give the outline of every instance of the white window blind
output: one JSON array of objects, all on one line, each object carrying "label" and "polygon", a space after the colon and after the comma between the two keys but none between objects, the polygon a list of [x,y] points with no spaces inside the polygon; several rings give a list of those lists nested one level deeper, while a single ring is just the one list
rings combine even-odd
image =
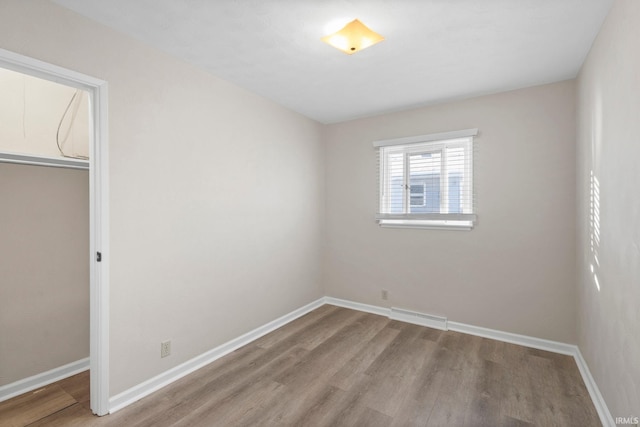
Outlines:
[{"label": "white window blind", "polygon": [[473,136],[477,135],[477,129],[466,130],[373,142],[378,151],[379,167],[379,211],[376,217],[381,226],[471,229],[475,223],[473,184]]}]

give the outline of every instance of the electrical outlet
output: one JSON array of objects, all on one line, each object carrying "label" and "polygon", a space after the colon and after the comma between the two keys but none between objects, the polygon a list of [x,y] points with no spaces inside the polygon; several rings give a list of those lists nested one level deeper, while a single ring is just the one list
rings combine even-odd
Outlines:
[{"label": "electrical outlet", "polygon": [[388,300],[388,291],[383,289],[381,292],[381,298],[384,300]]},{"label": "electrical outlet", "polygon": [[171,341],[163,341],[165,342],[161,342],[161,358],[163,358],[169,356],[171,353]]}]

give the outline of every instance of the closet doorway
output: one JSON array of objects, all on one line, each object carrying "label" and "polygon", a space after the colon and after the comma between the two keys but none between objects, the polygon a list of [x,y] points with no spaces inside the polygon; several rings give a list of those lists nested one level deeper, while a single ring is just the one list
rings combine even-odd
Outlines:
[{"label": "closet doorway", "polygon": [[[37,359],[12,357],[7,359],[16,365],[16,372],[6,376],[0,384],[0,400],[38,388],[90,366],[91,409],[97,416],[109,413],[108,376],[108,212],[107,85],[104,81],[31,58],[0,49],[0,77],[5,78],[5,97],[17,96],[16,100],[4,106],[5,120],[0,123],[0,166],[4,167],[4,190],[15,204],[27,200],[22,208],[29,221],[48,221],[52,216],[65,219],[63,227],[68,234],[60,238],[59,230],[52,236],[43,228],[34,225],[33,232],[13,233],[14,254],[21,265],[3,265],[9,272],[23,272],[39,283],[32,291],[10,289],[21,280],[5,280],[3,291],[17,295],[14,315],[4,320],[17,324],[22,311],[26,312],[23,329],[15,333],[29,332],[27,323],[37,324],[34,319],[40,311],[48,311],[41,320],[58,321],[80,340],[67,345],[89,348],[88,361],[85,357],[51,369],[39,370]],[[46,288],[48,277],[39,277],[28,269],[30,263],[36,271],[39,262],[48,267],[45,276],[51,276],[51,281],[71,286],[73,281],[90,282],[88,291],[75,287],[79,299],[88,302],[88,308],[73,304],[72,286],[57,294],[59,299],[65,301],[62,308],[47,310],[47,304],[56,304],[56,293]],[[50,327],[50,335],[24,345],[23,351],[29,347],[47,357],[47,349],[60,360],[74,358],[80,350],[56,348],[56,335],[61,332]],[[53,103],[48,99],[32,102],[35,89],[46,92]],[[87,318],[87,309],[89,321],[89,343],[86,342],[86,325],[73,325],[74,321]],[[31,315],[19,305],[27,306],[29,300],[44,297],[33,306]],[[79,189],[77,193],[65,195],[55,185],[70,185],[70,190]],[[21,188],[34,192],[32,197],[20,197]],[[62,253],[78,254],[81,259],[67,260]],[[18,222],[24,219],[14,210],[13,217]],[[17,184],[14,192],[9,188],[11,180]],[[46,249],[36,247],[39,237]],[[8,345],[3,351],[8,354],[14,350]],[[14,336],[14,347],[20,347],[18,339]],[[69,208],[75,203],[80,209]],[[31,247],[19,247],[22,243]],[[67,313],[76,309],[79,313]],[[46,212],[50,206],[54,211]],[[26,230],[30,227],[20,224]]]}]

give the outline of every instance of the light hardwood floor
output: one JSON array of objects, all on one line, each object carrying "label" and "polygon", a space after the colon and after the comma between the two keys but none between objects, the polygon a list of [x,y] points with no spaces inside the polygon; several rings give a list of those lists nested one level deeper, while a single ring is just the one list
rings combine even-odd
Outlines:
[{"label": "light hardwood floor", "polygon": [[88,403],[88,374],[82,374],[0,404],[0,426],[155,426],[455,426],[601,426],[600,422],[573,358],[455,332],[446,332],[390,320],[381,316],[325,305],[132,405],[114,414],[99,418],[91,415]]}]

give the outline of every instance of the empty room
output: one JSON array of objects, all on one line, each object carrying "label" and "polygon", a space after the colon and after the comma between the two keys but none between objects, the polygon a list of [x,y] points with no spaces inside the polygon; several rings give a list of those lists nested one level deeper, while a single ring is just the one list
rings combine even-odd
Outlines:
[{"label": "empty room", "polygon": [[640,399],[640,3],[636,0],[299,0],[0,0],[0,426],[639,426]]}]

